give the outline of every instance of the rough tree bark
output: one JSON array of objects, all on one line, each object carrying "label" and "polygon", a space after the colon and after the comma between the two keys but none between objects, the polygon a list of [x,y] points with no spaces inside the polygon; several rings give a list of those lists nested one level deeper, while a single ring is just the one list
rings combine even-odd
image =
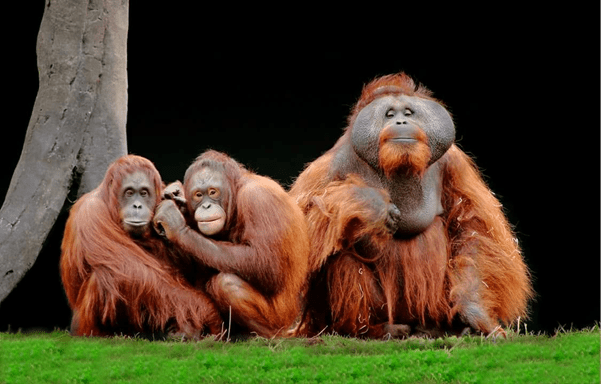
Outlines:
[{"label": "rough tree bark", "polygon": [[126,142],[127,82],[126,64],[129,0],[46,0],[44,14],[37,40],[37,50],[39,77],[39,88],[26,135],[23,149],[0,212],[0,304],[34,263],[63,206],[99,184],[109,164],[118,157],[127,153]]}]

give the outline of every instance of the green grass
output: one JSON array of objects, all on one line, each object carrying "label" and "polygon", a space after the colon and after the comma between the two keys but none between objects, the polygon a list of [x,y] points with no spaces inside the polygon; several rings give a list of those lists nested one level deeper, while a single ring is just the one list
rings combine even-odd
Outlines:
[{"label": "green grass", "polygon": [[492,340],[481,337],[448,338],[433,340],[418,339],[381,341],[367,341],[326,335],[316,339],[252,339],[244,342],[230,343],[205,340],[198,342],[156,342],[127,338],[75,338],[62,331],[45,334],[12,334],[0,333],[0,383],[281,383],[330,383],[405,383],[409,382],[506,383],[600,383],[600,332],[597,326],[592,329],[558,333],[555,337],[509,334],[507,339]]}]

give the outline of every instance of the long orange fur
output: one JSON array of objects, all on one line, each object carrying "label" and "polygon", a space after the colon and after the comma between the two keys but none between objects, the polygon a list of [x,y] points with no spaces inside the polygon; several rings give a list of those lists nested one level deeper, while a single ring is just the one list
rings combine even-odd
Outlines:
[{"label": "long orange fur", "polygon": [[212,304],[207,297],[194,289],[184,280],[173,262],[176,255],[168,250],[161,239],[149,234],[140,239],[132,239],[120,225],[118,193],[124,176],[137,171],[144,171],[154,185],[158,205],[162,184],[159,173],[151,162],[139,156],[129,155],[119,159],[110,166],[100,186],[81,197],[71,209],[64,233],[60,266],[62,280],[69,303],[74,313],[73,332],[77,335],[111,335],[117,332],[132,333],[165,332],[168,326],[177,331],[187,332],[204,331],[215,333],[220,330],[221,320]]},{"label": "long orange fur", "polygon": [[[533,295],[529,273],[516,239],[498,201],[486,185],[473,161],[454,144],[438,161],[442,163],[443,201],[444,213],[435,220],[426,231],[412,238],[393,238],[382,225],[387,211],[383,210],[376,215],[367,208],[364,200],[352,191],[367,186],[361,176],[350,174],[342,179],[333,178],[330,169],[334,156],[342,146],[348,143],[350,133],[348,129],[334,147],[308,166],[296,180],[290,192],[306,215],[312,246],[309,264],[312,278],[299,333],[314,334],[326,329],[355,336],[382,336],[380,323],[407,324],[423,329],[452,330],[454,323],[472,299],[477,301],[487,314],[477,325],[478,330],[488,334],[499,324],[507,325],[528,314],[527,302]],[[430,91],[414,83],[409,76],[402,74],[383,76],[367,85],[349,117],[349,127],[363,107],[379,97],[391,94],[403,94],[434,100]],[[367,261],[357,247],[366,240],[377,257]],[[381,190],[386,198],[388,192]]]},{"label": "long orange fur", "polygon": [[[214,243],[236,254],[233,260],[225,262],[225,257],[212,262],[203,258],[203,248],[193,243],[182,247],[186,252],[195,256],[199,263],[222,273],[217,275],[207,283],[207,290],[224,315],[230,310],[234,321],[238,320],[250,331],[265,337],[288,335],[287,331],[292,326],[298,315],[301,307],[302,292],[306,283],[309,242],[305,220],[299,208],[282,187],[272,179],[253,173],[224,153],[210,150],[203,153],[188,169],[184,181],[184,190],[189,192],[191,175],[206,166],[223,173],[229,192],[229,200],[223,203],[228,216],[224,230],[214,238],[206,239],[209,243]],[[247,283],[244,294],[232,295],[217,288],[220,275],[235,274]],[[197,228],[191,213],[187,219],[191,228]],[[190,204],[187,212],[193,212]],[[260,327],[252,326],[260,323]]]}]

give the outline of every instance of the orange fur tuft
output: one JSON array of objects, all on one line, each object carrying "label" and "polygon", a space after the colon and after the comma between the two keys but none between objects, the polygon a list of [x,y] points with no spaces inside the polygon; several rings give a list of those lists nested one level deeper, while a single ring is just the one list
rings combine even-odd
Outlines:
[{"label": "orange fur tuft", "polygon": [[379,157],[379,165],[388,178],[392,178],[396,173],[402,173],[408,175],[417,175],[422,176],[428,165],[431,156],[431,152],[427,143],[427,137],[421,129],[416,138],[418,143],[404,144],[386,142],[390,137],[386,128],[380,134]]}]

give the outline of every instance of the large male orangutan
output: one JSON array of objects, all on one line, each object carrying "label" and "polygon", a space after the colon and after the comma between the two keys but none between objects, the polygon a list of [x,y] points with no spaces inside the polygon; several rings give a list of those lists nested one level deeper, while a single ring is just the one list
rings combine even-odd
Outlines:
[{"label": "large male orangutan", "polygon": [[[285,336],[299,314],[303,288],[306,282],[309,247],[306,225],[302,212],[291,197],[273,180],[250,172],[229,156],[216,151],[206,151],[186,171],[183,188],[185,193],[177,199],[164,201],[157,209],[154,221],[174,247],[191,256],[213,276],[205,282],[201,278],[199,288],[204,289],[215,302],[223,317],[231,320],[238,333],[246,334],[253,333],[266,337]],[[178,207],[175,201],[183,202],[185,207]]]},{"label": "large male orangutan", "polygon": [[308,166],[295,182],[290,192],[306,215],[311,242],[310,269],[312,276],[300,333],[314,334],[325,329],[347,335],[369,337],[400,337],[416,333],[436,334],[471,330],[486,334],[527,314],[527,302],[532,294],[528,271],[515,238],[498,201],[484,183],[471,159],[454,144],[455,128],[450,114],[424,87],[416,85],[408,75],[402,73],[379,78],[364,87],[361,97],[352,110],[345,133],[331,149]]},{"label": "large male orangutan", "polygon": [[62,280],[73,315],[71,327],[71,334],[88,336],[133,335],[170,334],[192,338],[208,333],[216,334],[221,331],[222,321],[212,301],[201,291],[194,289],[179,271],[193,268],[192,262],[185,265],[186,260],[166,247],[163,240],[155,233],[152,224],[154,209],[160,201],[162,185],[159,173],[150,161],[139,156],[129,155],[119,159],[110,166],[100,186],[80,198],[72,208],[67,222],[63,240],[60,266]]}]

